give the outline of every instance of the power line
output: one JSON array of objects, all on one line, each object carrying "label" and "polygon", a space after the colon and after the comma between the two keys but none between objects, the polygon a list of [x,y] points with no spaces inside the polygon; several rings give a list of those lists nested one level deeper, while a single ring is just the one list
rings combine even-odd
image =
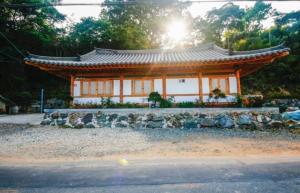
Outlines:
[{"label": "power line", "polygon": [[[126,2],[114,2],[94,3],[59,3],[61,2],[53,3],[28,3],[16,4],[4,3],[0,3],[0,8],[33,8],[40,7],[59,6],[105,6],[124,5],[134,5],[139,4],[135,1],[128,1]],[[223,3],[230,2],[254,2],[258,0],[199,0],[191,1],[193,0],[190,0],[186,1],[182,1],[178,3],[184,4],[203,3],[208,3],[225,2]],[[284,1],[274,0],[267,0],[267,2],[288,2],[286,1],[295,2],[300,1],[298,0],[288,0]],[[150,2],[155,4],[159,4],[161,3],[157,1],[155,2]]]},{"label": "power line", "polygon": [[24,57],[27,57],[17,48],[18,47],[14,45],[2,32],[0,32],[0,36],[1,34],[3,38],[7,40],[12,47],[16,50],[18,50],[16,51]]}]

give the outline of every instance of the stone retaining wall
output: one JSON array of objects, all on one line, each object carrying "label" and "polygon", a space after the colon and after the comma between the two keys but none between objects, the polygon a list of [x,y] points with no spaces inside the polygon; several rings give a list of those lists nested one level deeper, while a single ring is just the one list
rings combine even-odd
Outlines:
[{"label": "stone retaining wall", "polygon": [[172,110],[167,112],[163,111],[141,111],[137,110],[128,112],[124,111],[116,112],[105,111],[91,112],[69,112],[57,111],[46,113],[41,124],[46,125],[57,126],[67,128],[101,128],[105,127],[114,128],[118,127],[127,128],[175,128],[206,128],[210,127],[227,128],[257,129],[286,128],[300,128],[300,120],[291,119],[287,114],[283,115],[273,111],[245,111],[235,112],[236,111],[225,112],[227,111],[219,112],[218,111],[205,113],[201,110],[182,111],[172,112]]}]

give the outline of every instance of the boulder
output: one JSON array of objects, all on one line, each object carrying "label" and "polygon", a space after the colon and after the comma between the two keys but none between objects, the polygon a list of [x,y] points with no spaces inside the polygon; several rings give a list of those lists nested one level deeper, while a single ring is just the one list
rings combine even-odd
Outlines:
[{"label": "boulder", "polygon": [[43,125],[50,125],[52,121],[50,118],[46,118],[45,120],[44,118],[40,124]]},{"label": "boulder", "polygon": [[122,120],[121,122],[117,122],[115,125],[115,127],[120,128],[125,128],[129,126],[129,123],[126,121]]},{"label": "boulder", "polygon": [[300,121],[300,110],[296,110],[298,111],[288,112],[286,112],[282,114],[283,119],[285,120],[289,120],[289,119],[293,120]]},{"label": "boulder", "polygon": [[271,121],[271,118],[267,116],[263,115],[257,115],[256,119],[257,121],[257,122],[266,124],[267,123]]},{"label": "boulder", "polygon": [[111,113],[108,117],[108,121],[110,121],[110,122],[116,119],[117,119],[118,115],[119,114],[114,113],[112,115]]},{"label": "boulder", "polygon": [[58,112],[54,112],[50,114],[50,117],[53,119],[58,119],[59,117],[59,113]]},{"label": "boulder", "polygon": [[68,117],[68,113],[61,112],[60,114],[59,112],[59,117],[63,119],[66,119]]},{"label": "boulder", "polygon": [[59,118],[56,120],[56,124],[59,126],[63,126],[62,125],[66,124],[66,120],[61,118]]},{"label": "boulder", "polygon": [[120,116],[119,116],[117,120],[119,122],[123,121],[127,121],[128,119],[128,117],[124,115]]},{"label": "boulder", "polygon": [[69,116],[69,122],[71,125],[75,125],[80,119],[82,115],[81,113],[75,113],[77,112],[73,113],[70,113]]},{"label": "boulder", "polygon": [[212,127],[216,126],[215,121],[214,119],[210,118],[204,118],[200,120],[200,125],[203,127]]},{"label": "boulder", "polygon": [[271,114],[271,119],[274,120],[278,121],[282,121],[282,115],[278,113],[275,113]]},{"label": "boulder", "polygon": [[237,122],[237,124],[242,125],[251,125],[252,123],[251,117],[250,116],[246,114],[243,114],[239,116]]},{"label": "boulder", "polygon": [[197,120],[193,119],[189,119],[183,122],[183,128],[189,129],[196,128],[198,127]]},{"label": "boulder", "polygon": [[218,127],[225,128],[232,128],[234,126],[234,122],[232,117],[230,115],[224,114],[219,114],[221,115],[217,115],[215,119],[216,120],[216,124]]},{"label": "boulder", "polygon": [[268,123],[267,127],[270,129],[281,129],[285,128],[285,127],[282,121],[278,121],[272,120],[272,121]]},{"label": "boulder", "polygon": [[161,122],[165,119],[164,118],[163,116],[155,116],[152,120],[152,121],[157,122]]},{"label": "boulder", "polygon": [[85,124],[92,122],[93,116],[93,114],[91,113],[89,113],[85,115],[84,116],[81,121]]},{"label": "boulder", "polygon": [[149,128],[162,128],[163,126],[163,122],[161,121],[151,121],[147,123],[146,127]]}]

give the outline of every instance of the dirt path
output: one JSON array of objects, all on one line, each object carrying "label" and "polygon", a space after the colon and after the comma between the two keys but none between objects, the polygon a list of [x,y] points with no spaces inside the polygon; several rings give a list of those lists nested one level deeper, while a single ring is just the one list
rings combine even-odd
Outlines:
[{"label": "dirt path", "polygon": [[300,157],[300,136],[285,131],[277,132],[248,131],[232,130],[210,129],[194,129],[190,130],[170,129],[148,129],[144,130],[126,129],[112,129],[108,128],[94,129],[61,129],[52,127],[48,127],[7,124],[0,124],[0,163],[7,162],[18,162],[69,161],[92,160],[108,160],[112,159],[116,160],[124,158],[129,159],[149,159],[172,158],[226,157],[265,156],[283,156]]}]

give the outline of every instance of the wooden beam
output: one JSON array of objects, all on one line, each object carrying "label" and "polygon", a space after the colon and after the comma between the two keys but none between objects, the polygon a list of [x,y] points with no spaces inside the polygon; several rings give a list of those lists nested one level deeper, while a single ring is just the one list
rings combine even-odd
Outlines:
[{"label": "wooden beam", "polygon": [[123,97],[124,99],[123,92],[123,84],[124,76],[123,73],[120,77],[120,103],[123,103]]},{"label": "wooden beam", "polygon": [[71,74],[70,81],[70,94],[73,98],[74,94],[74,81],[75,77],[72,75]]},{"label": "wooden beam", "polygon": [[240,69],[239,69],[235,71],[237,72],[236,73],[237,85],[237,90],[239,95],[241,95],[241,90],[240,77]]},{"label": "wooden beam", "polygon": [[166,76],[164,73],[162,76],[163,92],[163,98],[166,99],[167,98],[167,94],[166,91],[167,93],[166,88]]},{"label": "wooden beam", "polygon": [[199,72],[198,77],[198,82],[199,86],[198,84],[199,94],[199,102],[202,102],[202,94],[203,96],[202,87],[202,72]]}]

